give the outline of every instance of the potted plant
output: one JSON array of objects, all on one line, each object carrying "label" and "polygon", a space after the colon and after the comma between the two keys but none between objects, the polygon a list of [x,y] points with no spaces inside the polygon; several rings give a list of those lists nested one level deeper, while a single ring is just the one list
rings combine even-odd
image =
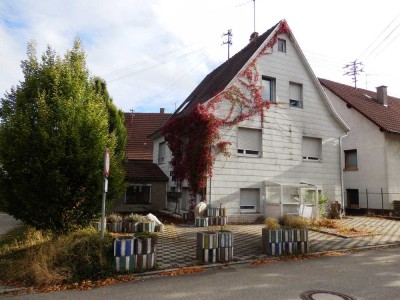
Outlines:
[{"label": "potted plant", "polygon": [[278,256],[282,255],[282,232],[281,227],[277,219],[272,217],[265,218],[265,226],[262,230],[262,251],[266,254],[272,256]]},{"label": "potted plant", "polygon": [[120,233],[122,232],[122,216],[118,214],[114,213],[113,213],[106,217],[107,224],[107,228],[109,232]]},{"label": "potted plant", "polygon": [[130,213],[132,214],[130,214],[124,218],[123,227],[124,232],[129,233],[133,233],[138,231],[139,227],[139,223],[143,221],[144,217],[138,214]]}]

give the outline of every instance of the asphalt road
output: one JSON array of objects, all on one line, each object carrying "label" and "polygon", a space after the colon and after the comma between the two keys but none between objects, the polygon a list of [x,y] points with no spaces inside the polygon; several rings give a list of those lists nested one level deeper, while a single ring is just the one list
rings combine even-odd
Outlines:
[{"label": "asphalt road", "polygon": [[[194,299],[199,300],[208,299],[274,299],[301,299],[299,295],[306,291],[321,290],[341,293],[359,300],[364,299],[384,299],[389,300],[400,299],[400,248],[392,248],[390,249],[379,249],[337,256],[324,257],[301,261],[277,262],[261,266],[243,265],[231,266],[220,269],[211,269],[205,272],[172,277],[161,277],[145,278],[135,282],[126,283],[85,291],[68,291],[43,294],[33,294],[11,297],[11,299],[137,299]],[[330,294],[315,294],[312,299],[344,299]]]}]

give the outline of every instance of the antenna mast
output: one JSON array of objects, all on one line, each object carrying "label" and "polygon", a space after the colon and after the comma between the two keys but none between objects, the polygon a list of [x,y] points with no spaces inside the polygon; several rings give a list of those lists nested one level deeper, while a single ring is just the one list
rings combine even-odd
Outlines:
[{"label": "antenna mast", "polygon": [[364,66],[362,62],[357,62],[357,58],[355,61],[351,62],[343,67],[343,69],[347,69],[347,73],[346,71],[343,75],[346,75],[351,76],[355,86],[356,89],[357,87],[357,75],[358,75],[362,72],[364,72],[363,68]]},{"label": "antenna mast", "polygon": [[253,0],[254,14],[254,31],[252,32],[256,32],[256,20],[255,22],[256,18],[256,13],[255,4],[255,0]]},{"label": "antenna mast", "polygon": [[233,30],[229,29],[226,34],[225,32],[222,36],[227,36],[227,41],[225,41],[224,40],[223,45],[227,44],[228,46],[228,61],[230,58],[230,47],[232,44],[232,31]]}]

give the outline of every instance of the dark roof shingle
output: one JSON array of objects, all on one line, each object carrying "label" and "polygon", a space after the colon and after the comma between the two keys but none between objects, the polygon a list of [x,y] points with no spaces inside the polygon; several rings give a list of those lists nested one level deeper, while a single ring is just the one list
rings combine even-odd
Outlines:
[{"label": "dark roof shingle", "polygon": [[158,165],[153,163],[149,161],[136,161],[132,160],[130,161],[126,161],[123,165],[126,173],[126,177],[130,180],[137,182],[146,181],[168,181],[168,177],[165,174],[159,167]]},{"label": "dark roof shingle", "polygon": [[171,116],[171,114],[161,113],[125,113],[125,125],[127,132],[127,140],[125,148],[126,156],[127,160],[153,160],[153,142],[148,136],[165,123],[167,119]]},{"label": "dark roof shingle", "polygon": [[376,125],[381,129],[388,132],[400,133],[400,99],[398,98],[388,96],[388,105],[387,107],[377,102],[377,93],[368,90],[357,88],[320,78],[319,80],[322,85],[349,105]]}]

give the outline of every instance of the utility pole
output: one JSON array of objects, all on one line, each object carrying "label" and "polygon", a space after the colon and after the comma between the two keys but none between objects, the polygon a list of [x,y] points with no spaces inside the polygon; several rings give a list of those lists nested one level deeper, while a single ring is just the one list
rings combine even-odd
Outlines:
[{"label": "utility pole", "polygon": [[225,32],[222,36],[227,36],[227,41],[225,41],[224,40],[223,45],[227,44],[228,46],[228,61],[230,58],[230,47],[232,44],[232,31],[233,30],[229,29],[226,34]]},{"label": "utility pole", "polygon": [[253,10],[254,24],[254,31],[252,32],[256,32],[256,11],[255,4],[255,0],[253,0]]},{"label": "utility pole", "polygon": [[348,70],[342,75],[352,76],[352,79],[356,89],[357,87],[357,75],[358,75],[362,72],[364,72],[363,68],[364,66],[362,62],[358,62],[357,59],[355,61],[351,62],[342,68]]}]

